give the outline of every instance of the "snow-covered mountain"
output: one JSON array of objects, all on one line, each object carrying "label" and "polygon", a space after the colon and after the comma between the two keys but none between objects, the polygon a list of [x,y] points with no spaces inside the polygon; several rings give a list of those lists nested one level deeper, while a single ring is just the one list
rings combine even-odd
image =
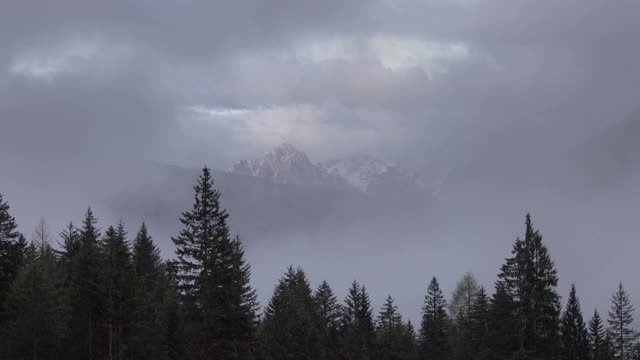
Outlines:
[{"label": "snow-covered mountain", "polygon": [[242,160],[234,165],[231,172],[240,175],[247,175],[256,177],[266,179],[278,184],[332,185],[336,186],[345,185],[345,183],[341,178],[331,175],[323,168],[313,163],[306,154],[289,144],[283,144],[266,153],[261,158],[252,160]]},{"label": "snow-covered mountain", "polygon": [[358,190],[364,192],[375,189],[381,186],[390,187],[400,189],[426,190],[427,186],[425,182],[421,176],[414,172],[369,156],[358,156],[344,159],[336,159],[320,164],[330,174],[341,178]]},{"label": "snow-covered mountain", "polygon": [[243,160],[235,164],[231,172],[240,175],[247,175],[265,179],[280,184],[295,184],[351,187],[361,192],[365,192],[383,189],[387,191],[426,190],[428,187],[422,177],[415,172],[400,167],[394,164],[385,162],[370,156],[358,156],[346,158],[340,158],[322,163],[313,163],[305,153],[289,144],[283,144],[264,154],[261,158],[253,160]]}]

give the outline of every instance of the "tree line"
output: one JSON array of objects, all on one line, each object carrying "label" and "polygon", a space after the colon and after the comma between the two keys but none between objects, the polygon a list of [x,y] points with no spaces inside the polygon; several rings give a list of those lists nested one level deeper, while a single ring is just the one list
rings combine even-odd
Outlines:
[{"label": "tree line", "polygon": [[99,231],[96,218],[89,207],[80,226],[71,223],[61,232],[56,247],[43,219],[29,242],[18,230],[8,204],[0,194],[0,359],[137,359],[256,359],[380,360],[403,359],[463,360],[508,359],[614,360],[640,359],[638,334],[633,327],[634,307],[622,283],[617,285],[605,320],[596,309],[588,322],[583,315],[576,289],[573,285],[563,309],[557,289],[558,275],[551,257],[539,231],[534,228],[530,215],[526,216],[524,236],[515,240],[511,254],[501,266],[491,295],[470,273],[463,275],[448,302],[435,276],[428,282],[419,325],[403,319],[392,297],[388,295],[380,311],[374,311],[365,285],[354,281],[344,301],[339,301],[326,280],[313,290],[304,270],[290,266],[276,285],[268,304],[261,308],[256,299],[256,292],[250,283],[250,266],[246,261],[241,240],[231,235],[227,223],[229,214],[220,206],[220,192],[216,190],[209,169],[204,168],[194,187],[194,206],[181,214],[182,231],[172,239],[175,246],[175,257],[165,261],[143,222],[134,237],[127,234],[122,223]]}]

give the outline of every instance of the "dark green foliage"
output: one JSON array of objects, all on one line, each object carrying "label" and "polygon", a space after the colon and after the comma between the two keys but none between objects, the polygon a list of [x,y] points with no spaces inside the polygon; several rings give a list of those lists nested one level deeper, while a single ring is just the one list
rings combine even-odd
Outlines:
[{"label": "dark green foliage", "polygon": [[0,193],[0,351],[7,351],[7,344],[5,340],[8,335],[6,332],[7,328],[6,324],[10,319],[11,315],[8,310],[7,298],[9,293],[9,288],[11,283],[16,277],[22,264],[24,256],[24,251],[26,247],[26,241],[17,230],[17,225],[14,218],[9,211],[11,208]]},{"label": "dark green foliage", "polygon": [[402,339],[404,356],[403,359],[410,360],[416,360],[420,358],[418,346],[417,341],[417,335],[414,326],[409,319],[405,325],[404,323],[403,330],[403,334]]},{"label": "dark green foliage", "polygon": [[503,281],[497,281],[495,292],[490,301],[488,317],[489,331],[488,348],[489,346],[489,358],[499,360],[506,359],[510,359],[513,353],[518,349],[517,332],[517,324],[514,318],[515,306],[513,299],[507,291]]},{"label": "dark green foliage", "polygon": [[446,311],[446,303],[437,279],[433,277],[428,287],[422,312],[422,319],[420,333],[419,346],[422,359],[428,359],[439,360],[448,359],[451,354],[448,339],[447,330],[449,326],[449,320]]},{"label": "dark green foliage", "polygon": [[470,318],[469,328],[471,348],[470,359],[474,359],[481,360],[488,359],[489,355],[489,300],[483,287],[480,287],[472,304]]},{"label": "dark green foliage", "polygon": [[635,342],[638,338],[638,333],[632,328],[633,320],[633,313],[635,308],[631,303],[630,299],[621,282],[618,287],[611,300],[611,308],[608,315],[609,331],[611,335],[614,346],[614,353],[616,359],[626,360],[631,353],[632,348]]},{"label": "dark green foliage", "polygon": [[62,248],[56,252],[60,264],[64,271],[65,276],[69,277],[72,273],[72,269],[73,259],[79,254],[81,246],[81,235],[78,229],[70,222],[65,229],[59,234],[63,241],[58,245]]},{"label": "dark green foliage", "polygon": [[506,263],[502,267],[499,277],[508,293],[513,299],[515,307],[513,314],[516,320],[516,329],[518,333],[518,356],[523,358],[546,359],[556,358],[559,354],[560,298],[556,291],[556,287],[558,282],[557,271],[539,232],[533,228],[531,216],[527,213],[525,236],[523,240],[517,239],[513,247],[511,258],[506,259]]},{"label": "dark green foliage", "polygon": [[354,281],[345,300],[341,326],[342,330],[342,339],[343,357],[347,359],[361,360],[374,358],[376,351],[376,337],[371,306],[369,296],[364,286]]},{"label": "dark green foliage", "polygon": [[66,346],[66,359],[96,359],[101,358],[107,353],[108,345],[107,333],[103,327],[105,311],[105,289],[102,276],[103,260],[98,240],[100,236],[99,231],[96,226],[97,221],[89,207],[86,213],[80,233],[80,246],[77,254],[72,260],[70,276],[71,280],[69,292],[72,309]]},{"label": "dark green foliage", "polygon": [[36,359],[56,359],[61,358],[63,341],[66,329],[68,310],[67,301],[62,284],[63,277],[57,264],[53,249],[49,246],[44,232],[41,241],[36,244],[35,240],[29,247],[26,253],[25,265],[21,268],[16,278],[12,283],[8,299],[9,310],[13,316],[7,324],[10,352],[15,359],[31,358]]},{"label": "dark green foliage", "polygon": [[191,342],[187,347],[192,357],[206,359],[214,357],[220,359],[250,357],[254,341],[257,305],[255,292],[249,285],[250,267],[245,263],[243,250],[239,240],[230,238],[227,222],[228,214],[219,206],[220,193],[214,189],[210,170],[205,167],[194,188],[195,200],[192,209],[182,214],[181,221],[184,227],[179,236],[172,239],[176,247],[176,258],[174,264],[178,289],[188,322],[187,335]]},{"label": "dark green foliage", "polygon": [[341,311],[341,307],[329,284],[324,280],[319,286],[314,293],[314,299],[318,308],[321,327],[321,331],[323,352],[326,359],[338,359],[340,355],[340,335],[339,331]]},{"label": "dark green foliage", "polygon": [[583,318],[576,292],[575,285],[572,285],[565,312],[563,314],[561,322],[561,358],[569,360],[579,360],[588,358],[589,352],[588,333]]},{"label": "dark green foliage", "polygon": [[613,359],[613,346],[609,332],[604,327],[601,317],[596,309],[591,320],[589,322],[589,327],[588,332],[589,338],[590,360],[609,360]]},{"label": "dark green foliage", "polygon": [[143,223],[133,243],[133,250],[132,265],[135,275],[134,308],[131,314],[132,331],[130,337],[130,353],[132,358],[142,360],[164,359],[168,358],[167,339],[168,326],[167,322],[166,305],[168,293],[166,287],[168,286],[160,255],[160,251],[153,241],[144,223]]},{"label": "dark green foliage", "polygon": [[378,337],[377,358],[383,360],[401,360],[406,358],[406,350],[404,342],[404,338],[406,329],[401,316],[398,312],[397,306],[394,305],[394,299],[389,295],[377,317],[377,331]]},{"label": "dark green foliage", "polygon": [[263,358],[276,360],[283,359],[323,359],[322,332],[322,325],[318,307],[313,297],[311,288],[304,272],[300,268],[296,269],[290,266],[287,272],[275,288],[274,293],[264,311],[264,316],[261,328],[261,341]]},{"label": "dark green foliage", "polygon": [[127,344],[132,332],[131,318],[133,314],[134,304],[135,279],[129,244],[126,239],[126,232],[121,222],[117,228],[109,227],[100,245],[103,258],[102,271],[101,275],[104,288],[104,305],[102,326],[107,332],[106,337],[108,359],[121,359],[129,357]]}]

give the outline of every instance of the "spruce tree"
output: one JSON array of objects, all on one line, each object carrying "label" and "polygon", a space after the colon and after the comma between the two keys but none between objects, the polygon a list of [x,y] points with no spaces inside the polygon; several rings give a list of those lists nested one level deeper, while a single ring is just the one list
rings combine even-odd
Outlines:
[{"label": "spruce tree", "polygon": [[422,311],[422,320],[420,332],[419,346],[422,359],[431,359],[436,360],[447,359],[450,355],[447,330],[449,325],[448,322],[448,316],[446,312],[446,300],[445,300],[436,277],[433,277],[427,290],[424,305]]},{"label": "spruce tree", "polygon": [[342,321],[342,325],[343,353],[346,359],[361,360],[370,359],[374,358],[376,351],[376,337],[371,306],[369,296],[364,286],[354,281],[344,302]]},{"label": "spruce tree", "polygon": [[495,292],[490,301],[488,317],[489,331],[488,345],[489,349],[489,357],[492,359],[511,359],[514,352],[518,349],[517,332],[517,324],[514,318],[515,310],[515,305],[512,297],[507,291],[507,289],[503,281],[497,281],[495,287]]},{"label": "spruce tree", "polygon": [[105,297],[104,321],[103,325],[107,332],[107,355],[109,359],[122,359],[129,356],[126,352],[129,347],[129,338],[132,334],[131,323],[133,312],[133,306],[135,286],[134,272],[131,260],[131,254],[123,224],[119,223],[117,228],[109,227],[100,245],[104,260],[101,273]]},{"label": "spruce tree", "polygon": [[589,327],[588,331],[589,337],[590,359],[593,360],[613,360],[613,347],[611,341],[611,336],[605,327],[597,309],[595,309],[592,318],[589,322]]},{"label": "spruce tree", "polygon": [[414,327],[411,321],[409,319],[405,325],[404,323],[403,330],[403,339],[402,344],[404,354],[402,358],[408,360],[416,360],[420,358],[417,343],[417,335]]},{"label": "spruce tree", "polygon": [[513,246],[512,257],[507,259],[501,270],[499,277],[514,301],[515,309],[516,328],[518,332],[518,352],[521,357],[548,358],[556,358],[559,354],[560,298],[556,290],[558,280],[557,271],[539,232],[533,228],[531,216],[527,213],[525,236],[522,240],[518,238]]},{"label": "spruce tree", "polygon": [[340,341],[339,332],[341,308],[333,291],[327,282],[323,281],[319,286],[314,293],[314,300],[318,307],[321,326],[322,340],[323,351],[326,359],[338,359],[340,354]]},{"label": "spruce tree", "polygon": [[322,346],[321,325],[318,308],[313,298],[312,291],[304,271],[300,268],[296,269],[289,267],[287,272],[277,285],[273,295],[264,311],[264,316],[261,331],[262,358],[275,360],[284,359],[323,359]]},{"label": "spruce tree", "polygon": [[489,333],[489,300],[483,287],[480,287],[477,293],[471,308],[469,329],[470,335],[471,350],[469,358],[480,360],[488,359],[489,355],[489,343],[488,339]]},{"label": "spruce tree", "polygon": [[62,343],[66,330],[66,324],[68,312],[68,305],[63,286],[64,278],[57,264],[54,252],[50,245],[45,223],[41,221],[41,226],[36,230],[36,234],[26,254],[25,264],[20,270],[11,287],[8,300],[9,309],[13,316],[7,325],[12,358],[53,359],[62,358]]},{"label": "spruce tree", "polygon": [[10,213],[10,207],[0,193],[0,355],[8,351],[7,347],[8,345],[5,340],[9,334],[6,334],[7,322],[11,317],[7,307],[7,299],[11,282],[16,278],[23,261],[26,245],[26,241],[22,235],[17,231],[17,225],[15,219]]},{"label": "spruce tree", "polygon": [[609,330],[611,334],[614,344],[615,358],[621,360],[625,360],[629,358],[633,344],[638,338],[638,333],[632,328],[633,320],[633,313],[635,309],[631,302],[627,292],[624,288],[622,283],[619,283],[618,287],[611,300],[611,308],[608,315]]},{"label": "spruce tree", "polygon": [[132,258],[135,280],[134,309],[132,315],[131,350],[130,351],[132,358],[141,360],[166,359],[168,355],[167,342],[171,340],[166,337],[168,329],[167,318],[164,309],[168,294],[165,292],[173,289],[166,289],[163,283],[164,271],[159,249],[155,244],[148,232],[146,225],[143,222],[134,241]]},{"label": "spruce tree", "polygon": [[214,183],[209,169],[205,167],[194,188],[195,200],[191,210],[182,213],[181,221],[184,227],[179,236],[172,238],[176,248],[176,259],[173,266],[176,270],[177,285],[187,318],[187,337],[191,340],[189,350],[193,357],[202,359],[214,357],[221,359],[249,357],[254,338],[256,319],[256,299],[254,291],[249,284],[250,268],[244,259],[244,253],[239,240],[230,238],[227,222],[228,214],[220,205],[220,192],[214,189]]},{"label": "spruce tree", "polygon": [[577,297],[576,292],[575,285],[572,285],[565,312],[563,314],[561,322],[561,358],[568,360],[580,360],[588,358],[589,352],[588,333],[585,325],[580,307],[580,303]]},{"label": "spruce tree", "polygon": [[72,272],[72,267],[73,261],[80,251],[81,243],[80,231],[70,222],[60,234],[61,242],[57,242],[61,250],[55,250],[59,263],[63,270],[65,275],[65,280],[69,282]]},{"label": "spruce tree", "polygon": [[405,330],[401,315],[398,312],[397,306],[395,306],[393,298],[389,294],[377,318],[377,331],[378,337],[377,358],[382,360],[405,359],[405,350],[403,340]]},{"label": "spruce tree", "polygon": [[93,359],[104,358],[108,353],[107,333],[104,328],[105,305],[104,301],[105,291],[102,274],[103,266],[103,257],[99,244],[100,233],[96,226],[97,221],[90,207],[86,213],[80,233],[80,244],[78,252],[72,262],[71,286],[69,290],[71,306],[71,314],[66,349],[66,359]]}]

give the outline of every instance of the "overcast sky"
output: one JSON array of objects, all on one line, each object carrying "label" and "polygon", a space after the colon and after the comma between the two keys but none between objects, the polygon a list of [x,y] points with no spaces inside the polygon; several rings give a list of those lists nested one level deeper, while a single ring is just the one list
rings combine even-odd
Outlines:
[{"label": "overcast sky", "polygon": [[225,169],[239,159],[253,156],[281,142],[292,142],[317,160],[364,152],[422,169],[459,163],[477,152],[515,161],[525,154],[541,158],[570,149],[638,107],[640,15],[640,2],[633,0],[495,0],[353,0],[111,1],[62,0],[58,1],[0,0],[0,184],[28,224],[34,224],[42,214],[56,219],[50,208],[37,211],[46,198],[65,199],[78,210],[94,199],[82,186],[53,191],[46,183],[67,183],[69,173],[82,180],[84,168],[97,167],[108,173],[112,163],[152,160],[190,167],[205,164]]}]

